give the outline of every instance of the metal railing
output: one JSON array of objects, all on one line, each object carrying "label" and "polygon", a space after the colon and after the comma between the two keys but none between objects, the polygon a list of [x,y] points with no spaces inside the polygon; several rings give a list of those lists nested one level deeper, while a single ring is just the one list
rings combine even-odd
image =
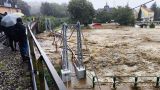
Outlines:
[{"label": "metal railing", "polygon": [[144,24],[148,25],[152,23],[154,23],[156,25],[160,25],[160,21],[136,21],[135,23],[138,25]]},{"label": "metal railing", "polygon": [[[115,89],[117,84],[128,83],[133,84],[133,85],[135,88],[138,87],[138,84],[143,83],[147,84],[152,83],[153,83],[156,88],[159,88],[160,86],[160,77],[158,76],[104,76],[107,78],[112,78],[112,81],[108,82],[110,81],[104,82],[99,82],[103,84],[110,83],[113,85],[113,89],[114,87]],[[116,80],[119,78],[131,78],[135,81],[122,81]],[[156,78],[151,80],[154,80],[150,82],[148,82],[139,80],[143,78]],[[93,83],[92,81],[93,85],[93,89],[95,87],[97,78],[94,76],[93,79]]]},{"label": "metal railing", "polygon": [[[33,28],[36,23],[32,23],[31,26],[29,26],[27,27],[28,37],[29,53],[30,57],[30,61],[32,81],[33,89],[36,90],[48,90],[49,88],[48,83],[45,76],[45,69],[48,73],[49,71],[50,78],[51,76],[50,81],[54,82],[52,83],[54,84],[50,85],[54,87],[54,89],[59,90],[66,90],[66,87],[58,74],[56,70],[49,59],[46,54],[42,49],[42,48],[37,40],[34,35],[32,31]],[[38,51],[40,56],[36,60],[35,49],[36,47],[37,52],[36,51],[36,55]]]}]

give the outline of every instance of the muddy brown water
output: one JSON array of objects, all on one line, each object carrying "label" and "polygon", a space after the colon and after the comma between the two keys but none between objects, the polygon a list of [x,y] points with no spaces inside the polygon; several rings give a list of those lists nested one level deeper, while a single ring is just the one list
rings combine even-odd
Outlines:
[{"label": "muddy brown water", "polygon": [[[108,29],[102,29],[104,30],[99,29],[89,30],[84,32],[85,39],[87,43],[88,48],[91,53],[91,55],[93,58],[93,63],[95,67],[100,82],[111,82],[114,80],[111,78],[106,78],[106,76],[112,76],[116,75],[123,76],[160,76],[160,59],[159,55],[160,51],[160,30],[158,29],[146,29],[132,28],[126,27],[128,28]],[[60,56],[54,52],[55,48],[53,44],[52,46],[53,37],[47,37],[48,33],[44,33],[40,35],[38,35],[40,43],[45,51],[48,55],[53,61],[51,62],[56,62],[56,64],[58,64],[60,60]],[[75,52],[76,50],[76,33],[75,32],[70,40],[69,45]],[[87,67],[87,71],[93,73],[92,68],[90,62],[90,57],[85,57],[84,59],[86,67]],[[137,89],[140,90],[160,90],[152,87],[155,86],[155,82],[154,85],[141,85],[142,87]],[[117,89],[120,90],[131,90],[133,85],[133,84],[123,87],[123,86],[127,84],[123,84],[122,83],[122,88],[121,85],[117,85]],[[83,84],[87,81],[85,80],[78,80],[74,79],[76,83],[80,83],[80,85],[76,84],[78,85],[68,84],[73,88],[79,86],[83,87]],[[110,85],[102,85],[101,88],[105,90],[110,90],[112,86],[112,84]],[[156,81],[156,78],[144,78],[140,80],[143,81]],[[134,82],[134,79],[122,78],[117,80],[119,81],[129,81]],[[88,80],[89,84],[88,86],[91,86],[92,84],[90,80]],[[85,50],[86,48],[83,41],[83,49]],[[98,86],[96,84],[96,89],[94,90],[99,90]],[[82,89],[85,90],[91,90],[89,89]],[[84,53],[88,54],[87,52]],[[74,72],[73,75],[74,77]]]}]

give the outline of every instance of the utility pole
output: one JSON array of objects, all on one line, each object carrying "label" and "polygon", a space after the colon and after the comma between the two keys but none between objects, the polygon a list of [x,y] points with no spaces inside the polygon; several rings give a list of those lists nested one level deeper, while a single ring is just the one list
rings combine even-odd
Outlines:
[{"label": "utility pole", "polygon": [[80,22],[77,22],[77,27],[76,25],[77,29],[77,54],[78,60],[79,68],[82,67],[83,67],[83,59],[82,46],[81,35]]},{"label": "utility pole", "polygon": [[62,79],[65,83],[66,82],[71,80],[71,71],[69,69],[69,64],[68,57],[68,53],[67,40],[67,31],[68,27],[66,23],[64,23],[62,27],[62,31],[63,39],[62,37],[63,41],[63,45],[62,56],[62,71],[61,69]]},{"label": "utility pole", "polygon": [[85,78],[86,74],[86,72],[83,62],[83,58],[82,45],[81,34],[82,36],[80,23],[79,20],[76,25],[77,35],[77,59],[78,59],[77,63],[74,63],[74,64],[76,68],[75,69],[77,76],[78,79]]}]

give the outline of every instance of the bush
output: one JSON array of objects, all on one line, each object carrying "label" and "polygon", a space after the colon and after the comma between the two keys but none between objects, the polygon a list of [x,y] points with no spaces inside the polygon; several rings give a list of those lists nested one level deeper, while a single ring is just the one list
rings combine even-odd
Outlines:
[{"label": "bush", "polygon": [[22,18],[24,23],[28,22],[29,21],[33,21],[31,20],[36,17],[32,16],[29,16],[31,17],[25,16],[23,17]]},{"label": "bush", "polygon": [[152,25],[151,23],[149,27],[151,28],[155,28],[155,26],[152,22]]}]

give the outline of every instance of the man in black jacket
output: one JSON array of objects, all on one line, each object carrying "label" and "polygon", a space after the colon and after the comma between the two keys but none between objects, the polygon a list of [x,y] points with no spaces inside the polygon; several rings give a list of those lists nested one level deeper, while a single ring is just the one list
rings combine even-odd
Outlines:
[{"label": "man in black jacket", "polygon": [[14,38],[17,42],[18,40],[20,52],[23,60],[28,60],[29,58],[28,50],[28,46],[27,39],[26,30],[25,26],[24,26],[21,18],[18,18],[17,20],[17,24],[15,26],[15,30],[16,36],[15,34]]},{"label": "man in black jacket", "polygon": [[[5,27],[1,25],[0,26],[0,31],[3,31],[4,32],[6,36],[6,41],[2,44],[8,46],[9,43],[10,48],[11,46],[12,51],[16,51],[16,42],[14,42],[14,26],[6,27]],[[5,14],[0,14],[0,23],[2,19],[2,18],[7,15],[7,12],[3,13]],[[8,45],[7,43],[8,41]],[[13,46],[13,44],[14,44],[14,45]]]},{"label": "man in black jacket", "polygon": [[12,51],[16,51],[16,41],[14,39],[15,35],[14,31],[15,27],[13,26],[9,27],[3,27],[4,32],[9,42],[9,46],[11,47]]}]

